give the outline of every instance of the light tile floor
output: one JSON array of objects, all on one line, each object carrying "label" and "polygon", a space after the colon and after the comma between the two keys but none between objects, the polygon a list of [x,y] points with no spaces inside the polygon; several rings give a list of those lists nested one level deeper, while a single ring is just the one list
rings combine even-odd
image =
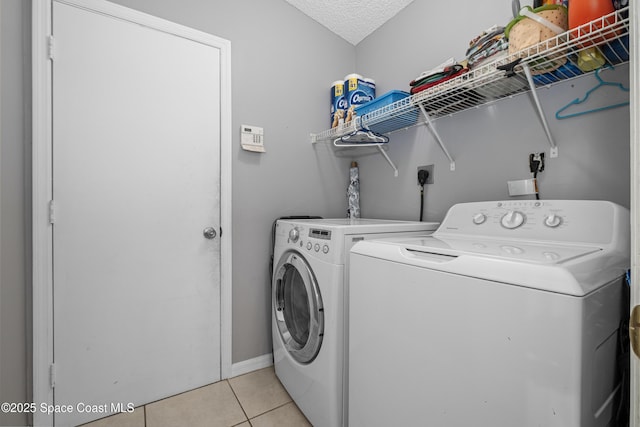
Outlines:
[{"label": "light tile floor", "polygon": [[273,367],[269,367],[174,396],[136,408],[133,412],[120,414],[105,418],[83,425],[83,427],[173,427],[177,426],[204,427],[298,427],[311,426],[276,377]]}]

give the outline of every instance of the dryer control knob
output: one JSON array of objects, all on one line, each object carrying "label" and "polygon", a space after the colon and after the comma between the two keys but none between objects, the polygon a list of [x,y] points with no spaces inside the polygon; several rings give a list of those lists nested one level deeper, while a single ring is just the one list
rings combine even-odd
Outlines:
[{"label": "dryer control knob", "polygon": [[297,242],[300,236],[300,233],[297,227],[292,228],[289,233],[289,237],[290,241],[294,243]]},{"label": "dryer control knob", "polygon": [[544,225],[551,228],[555,228],[559,226],[562,222],[562,218],[558,215],[554,214],[551,214],[545,218],[544,221]]},{"label": "dryer control knob", "polygon": [[525,220],[525,216],[522,212],[516,211],[509,211],[502,217],[501,222],[502,226],[508,229],[514,229],[519,227],[524,224]]}]

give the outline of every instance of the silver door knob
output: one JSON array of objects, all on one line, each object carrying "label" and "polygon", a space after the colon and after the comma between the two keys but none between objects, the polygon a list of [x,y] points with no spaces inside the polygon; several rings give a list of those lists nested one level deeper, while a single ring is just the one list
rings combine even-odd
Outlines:
[{"label": "silver door knob", "polygon": [[210,239],[214,239],[217,235],[216,229],[212,227],[208,227],[203,230],[203,234],[205,238]]}]

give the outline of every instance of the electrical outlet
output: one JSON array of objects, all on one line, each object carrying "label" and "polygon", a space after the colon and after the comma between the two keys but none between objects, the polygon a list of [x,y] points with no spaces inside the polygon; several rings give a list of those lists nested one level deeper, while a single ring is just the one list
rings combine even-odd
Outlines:
[{"label": "electrical outlet", "polygon": [[531,173],[536,173],[544,171],[545,163],[544,158],[545,160],[545,155],[544,151],[539,153],[531,153],[529,156],[529,165]]},{"label": "electrical outlet", "polygon": [[[434,182],[434,166],[432,163],[431,165],[421,166],[420,165],[417,169],[417,173],[418,172],[422,170],[425,170],[429,173],[428,178],[425,184],[433,184]],[[417,185],[420,185],[419,181]]]}]

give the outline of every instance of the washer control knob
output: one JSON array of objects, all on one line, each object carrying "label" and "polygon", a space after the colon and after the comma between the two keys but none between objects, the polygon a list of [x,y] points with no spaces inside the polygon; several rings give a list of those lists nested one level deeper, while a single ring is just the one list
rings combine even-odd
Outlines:
[{"label": "washer control knob", "polygon": [[485,214],[479,213],[478,213],[473,216],[473,223],[477,225],[483,224],[486,220],[487,219]]},{"label": "washer control knob", "polygon": [[501,219],[501,225],[508,229],[515,229],[519,227],[524,224],[525,220],[525,216],[522,212],[516,211],[508,211]]},{"label": "washer control knob", "polygon": [[322,249],[323,253],[326,254],[329,252],[329,247],[328,245],[324,245]]},{"label": "washer control knob", "polygon": [[300,236],[300,233],[297,227],[295,227],[289,231],[289,240],[294,243],[297,242]]},{"label": "washer control knob", "polygon": [[562,218],[558,215],[555,214],[551,214],[544,218],[544,225],[551,228],[555,228],[559,226],[562,222]]},{"label": "washer control knob", "polygon": [[311,242],[308,242],[307,245],[307,250],[311,250],[313,246]]},{"label": "washer control knob", "polygon": [[320,246],[317,242],[314,246],[314,248],[315,252],[319,252],[320,248]]}]

